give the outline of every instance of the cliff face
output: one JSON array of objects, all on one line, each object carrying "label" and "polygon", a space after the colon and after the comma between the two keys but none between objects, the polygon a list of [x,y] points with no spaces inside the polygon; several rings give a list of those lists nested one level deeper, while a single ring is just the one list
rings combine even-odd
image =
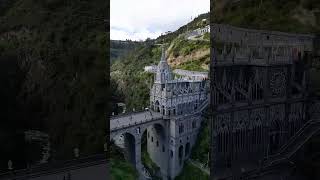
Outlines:
[{"label": "cliff face", "polygon": [[[0,132],[5,132],[6,136],[11,138],[0,138],[0,144],[11,143],[1,149],[1,164],[6,164],[8,158],[13,158],[14,163],[23,163],[28,158],[29,154],[23,152],[23,145],[15,143],[13,137],[18,137],[23,142],[23,132],[30,129],[39,130],[49,134],[52,147],[52,159],[68,159],[73,157],[73,148],[78,147],[81,155],[85,155],[102,152],[106,127],[105,115],[109,110],[107,103],[109,94],[108,87],[108,80],[109,68],[106,49],[108,36],[105,32],[105,22],[107,10],[107,3],[102,0],[97,0],[93,2],[76,0],[72,1],[54,0],[41,1],[37,0],[18,0],[8,6],[4,14],[0,14],[0,78],[4,80],[1,84],[0,91],[5,100],[0,102],[2,108]],[[16,158],[18,153],[12,152],[12,149],[19,149],[20,158]]]}]

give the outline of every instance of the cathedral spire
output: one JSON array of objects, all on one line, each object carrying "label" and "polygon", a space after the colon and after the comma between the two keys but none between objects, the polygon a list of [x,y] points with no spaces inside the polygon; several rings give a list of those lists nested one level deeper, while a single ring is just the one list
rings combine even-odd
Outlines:
[{"label": "cathedral spire", "polygon": [[165,49],[163,44],[161,47],[162,47],[162,51],[161,60],[162,62],[166,61],[165,53]]},{"label": "cathedral spire", "polygon": [[165,83],[167,82],[165,81],[169,81],[173,79],[173,75],[169,66],[166,59],[164,44],[162,46],[162,52],[161,59],[158,65],[157,73],[156,74],[156,82]]}]

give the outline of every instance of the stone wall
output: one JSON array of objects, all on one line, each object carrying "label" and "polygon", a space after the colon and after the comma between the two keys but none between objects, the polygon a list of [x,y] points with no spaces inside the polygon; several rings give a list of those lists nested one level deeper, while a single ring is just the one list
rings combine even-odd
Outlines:
[{"label": "stone wall", "polygon": [[306,52],[312,52],[314,49],[314,42],[315,36],[310,34],[298,34],[270,31],[248,29],[240,28],[228,25],[218,24],[213,24],[211,27],[212,31],[211,35],[214,43],[212,57],[217,64],[231,63],[232,64],[282,64],[287,64],[304,56]]}]

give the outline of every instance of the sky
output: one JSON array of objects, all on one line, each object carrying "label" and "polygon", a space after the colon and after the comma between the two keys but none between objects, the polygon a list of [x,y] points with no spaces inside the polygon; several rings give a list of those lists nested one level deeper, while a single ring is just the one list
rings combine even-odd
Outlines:
[{"label": "sky", "polygon": [[138,41],[149,38],[153,39],[168,31],[174,31],[186,24],[199,15],[210,11],[210,0],[110,0],[110,36],[112,40],[124,40],[129,39]]}]

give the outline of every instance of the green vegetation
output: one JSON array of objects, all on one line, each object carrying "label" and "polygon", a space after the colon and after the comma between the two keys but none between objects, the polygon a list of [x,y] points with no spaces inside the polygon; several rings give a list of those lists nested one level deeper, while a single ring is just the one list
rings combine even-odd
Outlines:
[{"label": "green vegetation", "polygon": [[159,36],[155,41],[155,42],[159,43],[164,41],[165,42],[171,42],[180,35],[190,30],[197,29],[197,28],[205,26],[207,24],[202,23],[202,19],[206,19],[209,20],[210,13],[204,13],[195,18],[194,20],[187,24],[181,27],[177,30],[168,34]]},{"label": "green vegetation", "polygon": [[169,54],[171,54],[171,52],[174,57],[181,56],[185,56],[190,54],[196,51],[209,49],[210,47],[210,42],[204,41],[192,41],[188,40],[183,37],[178,37],[180,38],[177,38],[173,41],[172,42],[169,50]]},{"label": "green vegetation", "polygon": [[134,180],[138,179],[138,173],[134,167],[134,166],[129,163],[130,162],[125,161],[122,150],[111,142],[110,147],[109,145],[110,150],[110,154],[109,152],[110,158],[110,171],[112,179],[117,180]]},{"label": "green vegetation", "polygon": [[215,7],[214,12],[211,16],[214,22],[219,23],[224,23],[233,25],[241,27],[257,29],[270,30],[282,31],[287,32],[310,33],[314,33],[319,32],[320,28],[320,14],[316,11],[320,9],[320,2],[315,0],[264,0],[260,1],[252,0],[242,0],[236,3],[236,4],[231,1],[221,0],[217,0],[214,5]]},{"label": "green vegetation", "polygon": [[175,178],[175,180],[209,180],[209,175],[208,175],[196,167],[191,164],[192,163],[186,162],[180,175]]},{"label": "green vegetation", "polygon": [[183,63],[176,67],[179,69],[183,69],[193,71],[207,71],[201,67],[201,61],[188,61],[184,63]]},{"label": "green vegetation", "polygon": [[191,154],[191,159],[195,160],[203,164],[208,164],[208,155],[210,148],[210,138],[208,121],[209,120],[205,119],[200,131],[199,135],[198,135],[196,144],[195,144]]},{"label": "green vegetation", "polygon": [[203,37],[204,40],[210,40],[210,32],[209,34],[208,32],[204,34]]},{"label": "green vegetation", "polygon": [[141,42],[131,41],[121,41],[111,40],[110,43],[110,63],[114,63],[113,62],[121,57],[134,49],[135,49],[136,46],[139,46],[137,45],[142,43]]},{"label": "green vegetation", "polygon": [[160,167],[159,167],[153,162],[148,153],[146,150],[146,149],[145,147],[142,151],[142,162],[144,166],[148,171],[149,172],[151,177],[156,180],[160,180],[162,178],[157,176],[160,174]]},{"label": "green vegetation", "polygon": [[[180,35],[187,30],[186,25],[174,32],[166,35],[161,36],[155,40],[148,40],[142,43],[138,43],[134,45],[134,49],[127,51],[125,55],[119,57],[111,66],[111,80],[117,87],[115,92],[119,98],[118,101],[123,101],[126,105],[128,111],[132,111],[133,107],[137,110],[141,109],[149,105],[149,94],[150,88],[153,82],[153,74],[144,72],[144,67],[152,64],[157,65],[161,56],[161,50],[160,46],[152,45],[156,42],[162,42],[163,38],[168,45],[168,58],[174,63],[173,68],[179,68],[189,70],[207,71],[207,68],[210,61],[209,53],[210,41],[190,41],[186,40]],[[209,12],[198,17],[187,25],[189,29],[198,27],[196,22],[200,22],[203,18],[208,18]],[[183,59],[183,62],[178,62],[178,59]],[[192,54],[201,53],[197,56]],[[121,49],[123,47],[117,47]]]},{"label": "green vegetation", "polygon": [[111,175],[112,179],[117,180],[136,180],[138,177],[138,173],[133,166],[129,163],[125,161],[116,159],[111,159],[110,162],[111,169],[110,170]]},{"label": "green vegetation", "polygon": [[152,64],[156,64],[160,59],[161,54],[161,50],[159,46],[147,46],[140,45],[136,50],[132,51],[128,54],[117,61],[111,66],[111,77],[112,81],[116,82],[118,89],[118,93],[124,94],[124,101],[129,111],[133,109],[141,109],[148,106],[149,102],[149,93],[151,84],[153,79],[153,75],[149,73],[144,72],[144,67]]},{"label": "green vegetation", "polygon": [[[125,55],[121,56],[115,61],[113,61],[111,68],[111,82],[113,86],[111,90],[115,92],[112,97],[113,102],[122,101],[126,104],[128,112],[134,108],[137,110],[149,106],[149,94],[150,88],[153,82],[153,74],[144,72],[144,67],[152,64],[157,65],[161,56],[161,47],[154,45],[154,42],[162,42],[163,38],[168,45],[168,59],[172,60],[173,66],[173,68],[179,68],[188,70],[207,71],[207,69],[203,66],[208,66],[210,59],[210,41],[195,41],[185,40],[180,34],[186,31],[186,26],[185,26],[177,31],[164,36],[159,37],[155,41],[149,40],[143,43],[137,44],[134,49],[127,51]],[[142,162],[153,178],[159,178],[160,169],[150,158],[146,150],[146,139],[142,141]],[[201,15],[188,25],[189,30],[193,27],[197,27],[197,23],[210,14],[208,14]],[[204,35],[204,39],[209,40],[209,34]],[[178,62],[180,58],[184,62]]]},{"label": "green vegetation", "polygon": [[[0,95],[6,97],[1,102],[1,121],[0,132],[6,132],[9,137],[18,137],[15,133],[21,134],[28,129],[36,129],[49,134],[52,147],[52,159],[59,160],[73,158],[73,148],[79,147],[81,156],[102,152],[105,139],[106,113],[110,112],[107,104],[110,93],[108,89],[108,80],[107,41],[109,35],[106,31],[104,22],[107,6],[107,2],[102,0],[90,1],[75,0],[71,1],[57,0],[15,0],[6,8],[6,12],[0,12],[0,62],[2,83]],[[7,156],[0,158],[0,164],[6,165],[8,158],[13,158],[14,164],[24,163],[25,157],[28,157],[27,152],[16,152],[11,149],[24,150],[24,145],[18,144],[12,139],[9,145],[1,148],[0,154]],[[2,144],[6,144],[6,140],[0,139]],[[18,154],[25,156],[16,158]],[[22,134],[19,138],[23,138]]]}]

